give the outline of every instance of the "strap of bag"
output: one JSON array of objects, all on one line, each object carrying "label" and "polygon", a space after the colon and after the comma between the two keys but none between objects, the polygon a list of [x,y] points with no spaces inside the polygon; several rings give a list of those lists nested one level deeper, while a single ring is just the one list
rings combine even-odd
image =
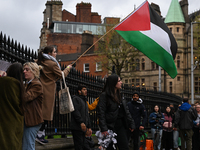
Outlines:
[{"label": "strap of bag", "polygon": [[61,80],[60,78],[60,83],[61,89],[63,89],[62,84],[62,80],[64,81],[64,85],[66,89],[67,88],[65,80],[64,72],[62,70],[62,78]]}]

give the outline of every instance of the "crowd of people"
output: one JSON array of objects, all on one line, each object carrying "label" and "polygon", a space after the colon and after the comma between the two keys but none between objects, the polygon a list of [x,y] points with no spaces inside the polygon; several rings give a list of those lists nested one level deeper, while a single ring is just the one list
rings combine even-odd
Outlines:
[{"label": "crowd of people", "polygon": [[[164,113],[162,113],[159,106],[155,105],[152,113],[148,117],[143,101],[140,97],[140,93],[135,90],[132,94],[132,99],[127,102],[127,101],[120,92],[122,84],[121,78],[117,74],[112,74],[107,77],[103,90],[97,99],[91,104],[88,103],[87,96],[87,87],[84,85],[79,85],[77,89],[77,94],[72,96],[72,101],[74,106],[74,110],[71,114],[71,124],[70,128],[72,133],[75,150],[92,150],[96,148],[87,141],[92,141],[91,137],[92,133],[91,124],[89,113],[90,110],[96,109],[98,114],[98,123],[101,134],[105,137],[109,137],[110,131],[116,134],[116,144],[114,145],[112,139],[106,149],[111,150],[116,147],[120,150],[129,150],[129,142],[132,141],[134,150],[140,150],[140,134],[144,129],[148,119],[149,124],[150,123],[152,139],[154,143],[154,149],[160,150],[163,149],[168,150],[179,149],[178,140],[180,135],[181,143],[181,150],[200,150],[200,144],[199,140],[200,136],[199,127],[200,117],[200,106],[197,102],[193,107],[189,103],[188,98],[184,98],[182,104],[175,110],[173,105],[166,106]],[[45,145],[49,141],[45,139],[45,128],[48,122],[53,120],[53,115],[56,87],[56,81],[62,78],[62,73],[63,71],[65,78],[69,73],[73,65],[69,65],[62,71],[59,64],[56,59],[56,49],[52,46],[47,46],[39,52],[38,59],[34,62],[27,62],[23,64],[18,63],[14,63],[8,68],[6,72],[1,73],[0,84],[5,86],[0,86],[1,103],[0,108],[0,117],[1,121],[0,130],[0,148],[7,150],[11,149],[20,150],[35,150],[35,141]],[[156,145],[155,142],[157,135],[159,135],[158,143]],[[101,149],[106,148],[101,146],[95,149]],[[23,80],[23,75],[26,81],[25,83]]]},{"label": "crowd of people", "polygon": [[[45,126],[47,122],[53,120],[54,102],[55,100],[56,84],[55,82],[62,77],[62,72],[63,72],[66,77],[70,71],[73,65],[69,65],[62,71],[59,64],[56,59],[56,50],[54,46],[48,46],[41,50],[38,56],[38,60],[35,62],[27,62],[22,65],[21,63],[14,63],[10,65],[6,72],[1,72],[0,84],[4,86],[0,86],[1,94],[0,92],[1,97],[0,114],[1,121],[0,132],[0,149],[9,150],[35,150],[35,140],[43,144],[49,142],[44,139],[45,135]],[[24,85],[23,75],[26,81]]]}]

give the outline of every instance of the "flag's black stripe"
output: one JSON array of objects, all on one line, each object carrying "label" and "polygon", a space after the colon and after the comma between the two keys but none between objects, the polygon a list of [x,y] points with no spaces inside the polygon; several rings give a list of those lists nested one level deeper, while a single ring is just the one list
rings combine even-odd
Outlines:
[{"label": "flag's black stripe", "polygon": [[171,43],[171,48],[170,46],[172,54],[173,58],[174,59],[175,59],[177,51],[177,44],[175,39],[173,35],[167,26],[161,18],[149,4],[150,17],[150,21],[154,24],[158,26],[163,29],[166,33],[168,33]]}]

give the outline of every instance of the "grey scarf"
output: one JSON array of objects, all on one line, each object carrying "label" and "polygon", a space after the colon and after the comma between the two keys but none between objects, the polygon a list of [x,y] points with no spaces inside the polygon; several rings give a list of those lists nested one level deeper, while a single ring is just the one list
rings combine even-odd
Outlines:
[{"label": "grey scarf", "polygon": [[61,70],[61,68],[58,62],[53,56],[43,53],[44,54],[42,54],[45,59],[48,59],[53,61],[57,63],[58,66]]}]

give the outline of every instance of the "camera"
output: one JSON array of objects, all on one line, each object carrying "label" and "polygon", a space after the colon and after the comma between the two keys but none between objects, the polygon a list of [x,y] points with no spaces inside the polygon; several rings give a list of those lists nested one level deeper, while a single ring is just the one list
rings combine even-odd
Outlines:
[{"label": "camera", "polygon": [[162,117],[163,116],[159,113],[156,114],[156,119],[161,119]]}]

